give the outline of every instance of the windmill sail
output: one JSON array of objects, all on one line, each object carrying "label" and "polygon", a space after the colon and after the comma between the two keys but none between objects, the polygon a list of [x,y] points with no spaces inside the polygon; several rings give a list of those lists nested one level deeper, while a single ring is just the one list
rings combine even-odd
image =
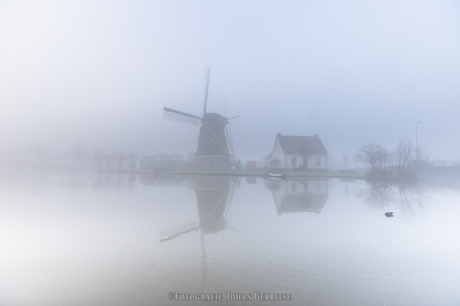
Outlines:
[{"label": "windmill sail", "polygon": [[163,116],[164,119],[168,120],[175,121],[192,124],[197,125],[199,125],[201,118],[197,116],[187,113],[175,110],[170,108],[164,107]]},{"label": "windmill sail", "polygon": [[192,222],[175,226],[170,228],[160,230],[160,242],[168,241],[176,238],[183,234],[193,231],[194,231],[198,230],[200,226],[198,221],[194,221],[196,222]]},{"label": "windmill sail", "polygon": [[204,106],[203,117],[205,113],[206,114],[207,103],[208,93],[209,85],[210,73],[210,69],[208,69],[208,74],[207,83],[205,97],[205,101]]}]

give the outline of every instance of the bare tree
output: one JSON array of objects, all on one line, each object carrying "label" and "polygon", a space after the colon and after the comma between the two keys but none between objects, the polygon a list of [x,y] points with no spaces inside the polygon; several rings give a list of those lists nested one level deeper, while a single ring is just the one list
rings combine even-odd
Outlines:
[{"label": "bare tree", "polygon": [[399,140],[393,151],[389,151],[379,144],[370,143],[362,145],[360,149],[353,157],[355,161],[364,163],[370,166],[369,178],[387,178],[391,177],[399,180],[416,179],[418,176],[420,171],[425,164],[428,158],[426,146],[415,147],[410,137],[406,137]]},{"label": "bare tree", "polygon": [[407,177],[412,175],[415,153],[416,153],[414,148],[410,136],[405,138],[401,138],[397,145],[395,147],[395,152],[394,154],[397,171],[399,177]]},{"label": "bare tree", "polygon": [[98,167],[98,171],[101,171],[101,168],[104,161],[104,155],[99,149],[95,149],[93,152],[93,158]]},{"label": "bare tree", "polygon": [[345,169],[347,169],[347,161],[349,157],[349,152],[342,152],[342,154],[341,155],[345,165]]},{"label": "bare tree", "polygon": [[395,165],[397,170],[398,178],[403,179],[412,179],[417,178],[421,169],[424,165],[428,157],[426,153],[427,151],[426,146],[418,146],[417,149],[408,135],[406,138],[401,138],[397,145],[396,144],[394,153],[395,161]]},{"label": "bare tree", "polygon": [[379,162],[378,164],[380,169],[384,170],[392,164],[394,159],[393,152],[387,150],[386,148],[382,147],[382,148],[379,152],[379,159],[378,157]]},{"label": "bare tree", "polygon": [[383,154],[380,153],[385,150],[381,145],[372,143],[366,143],[368,144],[363,144],[356,154],[352,157],[355,161],[363,163],[369,165],[371,169],[372,170],[378,167],[379,163],[379,156]]},{"label": "bare tree", "polygon": [[85,161],[85,160],[88,155],[85,151],[81,143],[78,142],[75,146],[73,150],[72,155],[73,161],[77,163],[81,163]]},{"label": "bare tree", "polygon": [[424,166],[428,163],[429,158],[430,158],[427,145],[425,144],[421,144],[419,143],[416,148],[416,154],[418,163],[419,161],[419,166],[423,167]]},{"label": "bare tree", "polygon": [[115,154],[115,158],[117,163],[119,167],[119,171],[123,170],[122,169],[123,164],[127,161],[127,157],[125,153],[123,151],[119,151],[119,152]]},{"label": "bare tree", "polygon": [[136,169],[136,165],[139,158],[139,155],[136,153],[132,151],[128,154],[127,158],[130,169],[130,171],[132,171]]},{"label": "bare tree", "polygon": [[393,157],[391,152],[381,145],[373,143],[369,143],[367,144],[363,144],[356,154],[353,157],[354,160],[368,165],[370,166],[370,173],[371,177],[382,176],[387,175],[386,169],[391,163]]},{"label": "bare tree", "polygon": [[114,154],[112,153],[108,153],[104,154],[104,159],[107,166],[107,170],[110,171],[110,169],[114,160]]},{"label": "bare tree", "polygon": [[237,158],[237,161],[235,165],[235,169],[237,170],[241,170],[242,168],[242,163],[241,158]]}]

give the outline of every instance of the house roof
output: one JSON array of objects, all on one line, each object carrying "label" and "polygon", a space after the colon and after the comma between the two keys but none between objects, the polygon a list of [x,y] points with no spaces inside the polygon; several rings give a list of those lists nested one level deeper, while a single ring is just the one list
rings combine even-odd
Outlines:
[{"label": "house roof", "polygon": [[278,132],[277,138],[280,142],[282,149],[288,154],[301,154],[306,148],[310,154],[327,154],[327,151],[317,134],[313,136],[288,136],[282,135]]}]

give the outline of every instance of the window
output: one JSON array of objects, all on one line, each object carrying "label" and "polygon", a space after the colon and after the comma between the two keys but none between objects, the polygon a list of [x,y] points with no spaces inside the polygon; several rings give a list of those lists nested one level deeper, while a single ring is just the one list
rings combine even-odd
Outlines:
[{"label": "window", "polygon": [[297,192],[297,184],[298,183],[294,182],[292,184],[292,192]]},{"label": "window", "polygon": [[316,159],[316,166],[319,167],[321,166],[321,157],[317,156]]},{"label": "window", "polygon": [[296,167],[297,166],[297,162],[296,157],[291,157],[291,165],[292,167]]}]

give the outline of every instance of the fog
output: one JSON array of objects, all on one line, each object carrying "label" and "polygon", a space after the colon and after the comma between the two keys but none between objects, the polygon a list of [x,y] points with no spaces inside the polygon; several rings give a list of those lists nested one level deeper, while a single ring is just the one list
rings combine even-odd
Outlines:
[{"label": "fog", "polygon": [[37,144],[61,151],[79,145],[90,151],[97,147],[106,150],[134,150],[144,155],[164,153],[183,154],[196,150],[199,127],[162,119],[164,106],[199,115],[203,112],[207,67],[210,71],[208,112],[216,112],[227,117],[241,116],[230,121],[237,153],[243,160],[259,160],[270,153],[277,133],[288,135],[320,135],[336,165],[340,167],[340,153],[346,151],[354,153],[362,143],[375,142],[391,147],[402,137],[409,135],[414,139],[418,120],[418,141],[427,145],[432,158],[453,159],[459,157],[460,69],[460,5],[453,1],[226,1],[93,1],[0,1],[0,8],[0,149],[8,150]]}]

